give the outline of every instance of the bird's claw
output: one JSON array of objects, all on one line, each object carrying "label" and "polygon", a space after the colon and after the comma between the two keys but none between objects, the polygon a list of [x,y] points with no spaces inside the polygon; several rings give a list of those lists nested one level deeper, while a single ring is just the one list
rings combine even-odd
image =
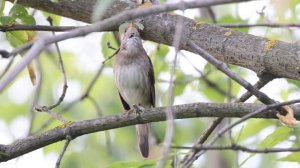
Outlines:
[{"label": "bird's claw", "polygon": [[141,106],[134,104],[132,106],[133,108],[129,110],[125,110],[124,114],[126,118],[128,118],[130,114],[140,115],[144,110],[145,109]]},{"label": "bird's claw", "polygon": [[145,109],[141,106],[137,105],[134,104],[133,106],[134,112],[138,115],[140,115],[144,110]]},{"label": "bird's claw", "polygon": [[131,110],[125,110],[124,114],[126,118],[128,118],[130,114],[134,112],[134,109],[129,109]]}]

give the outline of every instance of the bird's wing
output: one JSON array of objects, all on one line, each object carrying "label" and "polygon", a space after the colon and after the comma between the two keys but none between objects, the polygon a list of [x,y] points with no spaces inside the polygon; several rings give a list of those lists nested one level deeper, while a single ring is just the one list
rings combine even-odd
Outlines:
[{"label": "bird's wing", "polygon": [[126,110],[130,110],[130,106],[129,105],[124,99],[120,93],[119,91],[119,95],[124,109]]},{"label": "bird's wing", "polygon": [[149,62],[150,66],[150,68],[148,70],[148,77],[151,85],[150,86],[151,100],[151,104],[154,108],[155,106],[155,85],[154,87],[155,81],[153,67],[153,65],[149,57],[149,56],[146,55],[147,58]]}]

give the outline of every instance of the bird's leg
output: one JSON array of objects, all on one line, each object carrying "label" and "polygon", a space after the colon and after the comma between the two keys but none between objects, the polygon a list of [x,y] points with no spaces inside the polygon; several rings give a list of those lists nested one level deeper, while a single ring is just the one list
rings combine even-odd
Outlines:
[{"label": "bird's leg", "polygon": [[127,119],[131,113],[134,113],[134,109],[128,109],[130,110],[126,110],[125,109],[124,114]]},{"label": "bird's leg", "polygon": [[137,115],[140,115],[143,111],[144,113],[144,107],[140,106],[140,103],[139,105],[135,105],[134,103],[133,107],[134,111]]},{"label": "bird's leg", "polygon": [[128,110],[126,110],[125,109],[124,114],[126,117],[126,118],[130,117],[128,116],[133,113],[134,114],[136,114],[140,116],[140,115],[144,110],[144,109],[141,105],[140,107],[140,103],[139,105],[133,104],[132,107],[134,107]]}]

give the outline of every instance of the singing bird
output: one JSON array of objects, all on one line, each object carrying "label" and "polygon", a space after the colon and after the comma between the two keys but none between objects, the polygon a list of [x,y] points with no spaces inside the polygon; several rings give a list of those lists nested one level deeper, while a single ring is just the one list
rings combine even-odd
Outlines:
[{"label": "singing bird", "polygon": [[[115,81],[117,86],[122,104],[126,112],[130,111],[133,107],[133,105],[138,105],[147,108],[155,106],[155,91],[154,84],[155,82],[152,62],[143,47],[141,38],[137,28],[134,23],[130,23],[126,29],[125,34],[121,42],[121,45],[119,51],[116,55],[116,61],[113,67]],[[141,153],[144,158],[148,157],[149,153],[149,144],[148,140],[149,132],[149,128],[148,124],[137,124],[136,128],[138,140],[138,145]]]}]

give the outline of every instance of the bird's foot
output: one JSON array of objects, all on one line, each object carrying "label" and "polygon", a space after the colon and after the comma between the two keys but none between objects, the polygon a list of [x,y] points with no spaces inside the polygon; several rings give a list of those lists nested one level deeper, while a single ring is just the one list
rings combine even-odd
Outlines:
[{"label": "bird's foot", "polygon": [[140,115],[144,110],[144,108],[142,106],[133,104],[133,108],[135,113],[138,115]]},{"label": "bird's foot", "polygon": [[130,114],[134,113],[134,109],[129,109],[131,110],[125,110],[123,114],[124,114],[126,118],[128,118]]},{"label": "bird's foot", "polygon": [[294,114],[292,108],[289,106],[283,106],[283,110],[284,108],[287,113],[286,115],[282,115],[279,113],[276,114],[276,115],[282,123],[286,125],[291,127],[295,127],[297,125],[297,121],[294,117]]},{"label": "bird's foot", "polygon": [[125,110],[124,114],[126,118],[128,118],[130,114],[134,114],[139,116],[144,110],[144,108],[143,107],[139,105],[133,104],[133,106],[132,104],[133,108],[129,110]]}]

